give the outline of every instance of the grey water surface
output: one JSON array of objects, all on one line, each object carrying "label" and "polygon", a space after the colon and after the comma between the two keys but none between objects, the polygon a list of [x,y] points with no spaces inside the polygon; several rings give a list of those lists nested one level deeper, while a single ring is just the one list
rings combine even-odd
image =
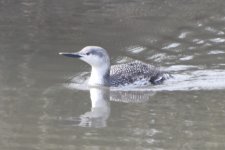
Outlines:
[{"label": "grey water surface", "polygon": [[[0,0],[0,149],[9,150],[73,150],[77,149],[84,150],[116,150],[128,149],[147,150],[225,150],[225,144],[225,12],[225,4],[224,0],[108,0],[45,0]],[[66,51],[78,51],[86,45],[97,45],[107,49],[111,57],[112,64],[122,63],[133,59],[137,59],[155,65],[172,73],[174,77],[161,85],[136,88],[114,89],[100,88],[82,89],[82,83],[90,70],[88,65],[78,60],[59,56],[57,52]],[[78,80],[80,84],[72,84]]]}]

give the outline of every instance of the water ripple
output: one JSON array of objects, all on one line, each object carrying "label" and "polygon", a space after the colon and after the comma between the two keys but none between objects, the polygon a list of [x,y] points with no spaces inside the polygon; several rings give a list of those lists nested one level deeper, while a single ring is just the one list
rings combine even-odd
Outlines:
[{"label": "water ripple", "polygon": [[207,53],[211,55],[220,54],[224,54],[225,52],[221,50],[213,50]]},{"label": "water ripple", "polygon": [[141,53],[141,52],[146,50],[148,48],[141,46],[132,46],[127,48],[129,52],[130,52],[134,54],[136,54]]},{"label": "water ripple", "polygon": [[214,38],[209,40],[212,42],[217,43],[221,43],[225,42],[225,39],[223,38]]},{"label": "water ripple", "polygon": [[[185,91],[196,90],[206,90],[221,89],[225,89],[225,71],[223,70],[216,69],[212,70],[202,70],[202,66],[180,66],[167,68],[166,70],[171,71],[183,71],[178,73],[173,73],[173,77],[172,79],[168,79],[163,85],[151,86],[153,85],[141,87],[136,85],[134,86],[130,86],[115,88],[114,87],[110,88],[113,91],[174,91],[181,90]],[[85,84],[73,82],[74,83],[67,84],[68,89],[69,88],[83,90],[88,90],[88,86]],[[82,80],[77,78],[76,80],[81,81],[79,80]],[[196,71],[196,68],[200,69]],[[79,76],[80,79],[83,76]],[[191,70],[191,69],[195,69],[195,70]],[[190,69],[188,70],[185,69]]]},{"label": "water ripple", "polygon": [[163,49],[170,49],[175,48],[181,45],[180,43],[172,43],[162,48]]}]

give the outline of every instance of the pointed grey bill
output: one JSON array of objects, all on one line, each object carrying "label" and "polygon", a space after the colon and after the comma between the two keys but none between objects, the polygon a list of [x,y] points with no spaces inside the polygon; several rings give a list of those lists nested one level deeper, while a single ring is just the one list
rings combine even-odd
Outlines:
[{"label": "pointed grey bill", "polygon": [[59,55],[61,55],[74,58],[78,58],[83,57],[78,53],[70,53],[64,52],[60,52]]}]

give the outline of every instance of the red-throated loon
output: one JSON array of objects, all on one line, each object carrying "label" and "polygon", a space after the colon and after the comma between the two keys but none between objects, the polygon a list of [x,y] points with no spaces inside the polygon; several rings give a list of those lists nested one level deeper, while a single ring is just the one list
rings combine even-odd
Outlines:
[{"label": "red-throated loon", "polygon": [[100,47],[96,46],[86,46],[88,47],[84,47],[81,51],[73,53],[62,52],[58,54],[63,55],[65,55],[63,56],[78,58],[84,61],[90,65],[91,65],[92,69],[91,71],[91,75],[89,79],[88,85],[93,86],[99,85],[115,87],[128,85],[136,83],[140,81],[145,84],[159,84],[163,82],[165,80],[171,77],[172,76],[168,73],[163,71],[161,71],[157,68],[149,64],[139,61],[135,61],[123,64],[114,65],[110,66],[110,59],[108,54],[106,50]]}]

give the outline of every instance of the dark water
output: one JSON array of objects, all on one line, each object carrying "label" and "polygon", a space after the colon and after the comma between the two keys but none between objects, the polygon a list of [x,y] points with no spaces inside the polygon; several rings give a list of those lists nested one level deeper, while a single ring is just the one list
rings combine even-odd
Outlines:
[{"label": "dark water", "polygon": [[[115,149],[119,150],[124,149],[172,150],[176,149],[183,150],[224,150],[225,146],[225,70],[225,5],[224,0],[158,0],[118,1],[102,0],[98,1],[92,0],[61,1],[57,0],[40,1],[30,0],[0,0],[0,127],[0,149],[9,150],[77,149]],[[83,62],[58,56],[59,51],[77,51],[87,45],[96,45],[104,47],[110,53],[112,62],[114,64],[126,61],[131,58],[141,60],[164,68],[172,72],[175,77],[163,85],[144,88],[108,91],[108,89],[93,88],[89,91],[76,89],[71,83],[73,76],[79,79],[84,73],[89,71],[90,67]]]}]

